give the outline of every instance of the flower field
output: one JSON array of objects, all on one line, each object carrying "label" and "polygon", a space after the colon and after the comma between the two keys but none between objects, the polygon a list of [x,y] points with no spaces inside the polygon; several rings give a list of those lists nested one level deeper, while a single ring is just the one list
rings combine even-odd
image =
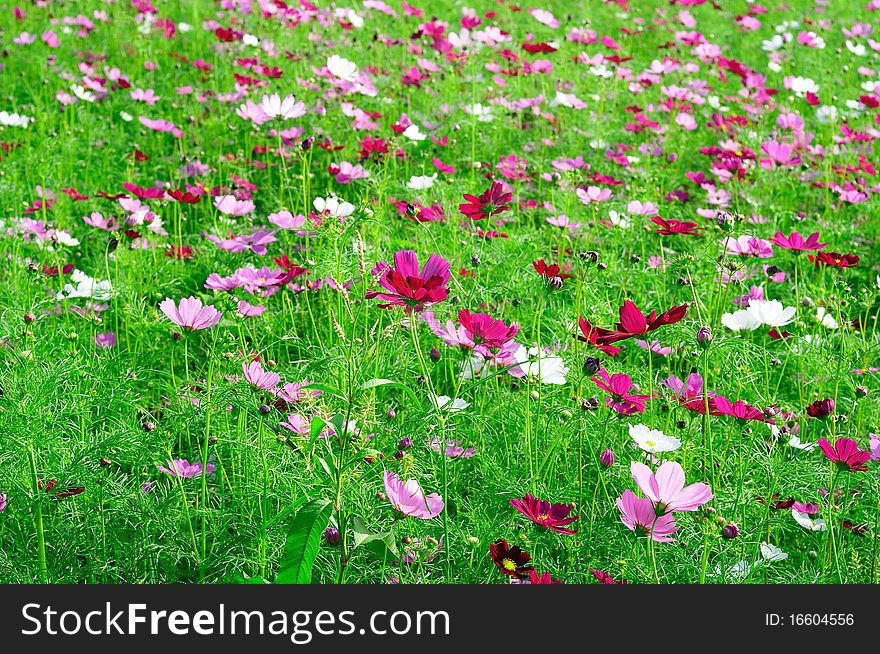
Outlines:
[{"label": "flower field", "polygon": [[306,0],[40,0],[0,8],[0,583],[695,584],[876,583],[880,578],[880,373],[877,140],[880,135],[880,0],[590,0],[521,4],[506,0],[310,2]]}]

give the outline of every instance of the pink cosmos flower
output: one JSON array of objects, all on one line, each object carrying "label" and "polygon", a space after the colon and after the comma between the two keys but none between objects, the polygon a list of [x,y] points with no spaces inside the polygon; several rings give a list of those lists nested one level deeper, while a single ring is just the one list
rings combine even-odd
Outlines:
[{"label": "pink cosmos flower", "polygon": [[657,515],[650,499],[646,498],[638,498],[632,491],[627,489],[615,503],[621,512],[621,520],[626,527],[640,536],[647,536],[656,542],[670,542],[674,540],[669,536],[677,531],[673,514]]},{"label": "pink cosmos flower", "polygon": [[130,91],[129,93],[132,100],[144,102],[150,106],[155,105],[155,103],[162,98],[156,95],[153,89],[142,89],[138,88]]},{"label": "pink cosmos flower", "polygon": [[139,116],[139,121],[147,128],[155,131],[171,133],[174,138],[181,138],[184,134],[182,130],[169,121],[160,119],[150,119],[143,116]]},{"label": "pink cosmos flower", "polygon": [[354,165],[347,161],[343,161],[338,164],[330,167],[330,172],[334,175],[337,182],[341,184],[347,184],[356,180],[368,178],[371,174],[361,165]]},{"label": "pink cosmos flower", "polygon": [[652,341],[649,343],[640,339],[635,339],[635,343],[641,348],[648,351],[661,356],[668,356],[674,352],[673,348],[666,346],[662,346],[660,342],[656,340]]},{"label": "pink cosmos flower", "polygon": [[791,145],[772,140],[761,145],[761,150],[768,156],[760,159],[760,166],[764,169],[771,169],[777,166],[793,166],[801,163],[801,158],[795,155]]},{"label": "pink cosmos flower", "polygon": [[249,99],[237,108],[236,113],[239,117],[252,122],[256,125],[261,125],[273,119],[265,113],[261,106]]},{"label": "pink cosmos flower", "polygon": [[282,210],[275,213],[269,214],[267,218],[269,222],[283,229],[300,229],[306,224],[306,218],[304,215],[300,214],[294,216],[290,211]]},{"label": "pink cosmos flower", "polygon": [[245,362],[242,365],[245,378],[249,383],[259,389],[271,391],[275,388],[280,381],[280,375],[274,372],[268,371],[264,371],[260,361],[253,361],[249,363]]},{"label": "pink cosmos flower", "polygon": [[560,27],[560,21],[554,17],[552,13],[543,9],[534,8],[529,10],[529,13],[534,19],[543,24],[554,29]]},{"label": "pink cosmos flower", "polygon": [[318,389],[307,388],[311,383],[309,380],[305,379],[299,382],[289,382],[284,384],[277,394],[278,397],[288,403],[296,403],[306,399],[319,397],[323,392]]},{"label": "pink cosmos flower", "polygon": [[261,315],[266,311],[266,307],[262,305],[252,305],[245,301],[242,300],[238,302],[236,311],[242,316],[247,317],[256,317]]},{"label": "pink cosmos flower", "polygon": [[[159,470],[173,477],[188,478],[200,477],[203,473],[203,467],[202,463],[197,461],[191,464],[185,459],[167,460],[168,467],[160,466],[156,466]],[[204,472],[209,475],[216,469],[215,465],[209,463],[204,469]]]},{"label": "pink cosmos flower", "polygon": [[596,203],[605,201],[611,198],[612,194],[611,189],[594,186],[589,186],[585,189],[579,187],[576,191],[576,195],[581,202],[588,205],[592,203]]},{"label": "pink cosmos flower", "polygon": [[631,464],[631,473],[638,487],[653,504],[657,514],[662,515],[677,512],[687,512],[694,511],[711,500],[713,495],[709,486],[703,483],[696,483],[685,486],[685,478],[683,470],[679,463],[671,461],[665,461],[654,474],[647,465],[634,460]]},{"label": "pink cosmos flower", "polygon": [[[726,415],[731,416],[740,420],[751,420],[773,422],[766,420],[762,412],[757,408],[739,400],[731,402],[728,398],[718,395],[709,399],[709,411],[710,415]],[[700,406],[694,408],[702,409],[702,402],[700,402]]]},{"label": "pink cosmos flower", "polygon": [[99,347],[104,348],[113,348],[116,344],[116,334],[113,332],[106,332],[102,333],[100,332],[95,335],[94,343]]},{"label": "pink cosmos flower", "polygon": [[854,440],[844,437],[836,439],[833,447],[826,438],[819,439],[817,443],[825,456],[831,461],[837,464],[839,470],[847,470],[851,472],[865,471],[868,469],[866,463],[871,457],[872,452],[859,449],[858,445]]},{"label": "pink cosmos flower", "polygon": [[255,210],[255,206],[253,202],[249,200],[238,200],[234,195],[225,195],[215,198],[214,205],[220,212],[226,215],[241,216],[251,213]]},{"label": "pink cosmos flower", "polygon": [[202,302],[197,298],[191,296],[180,300],[178,307],[172,299],[167,298],[158,305],[160,309],[173,323],[186,330],[200,330],[209,328],[217,325],[223,314],[210,305],[203,306]]},{"label": "pink cosmos flower", "polygon": [[723,242],[728,254],[751,256],[762,258],[769,258],[773,256],[772,246],[768,241],[748,235],[743,235],[737,238],[727,237]]},{"label": "pink cosmos flower", "polygon": [[298,101],[293,95],[287,95],[283,100],[277,92],[273,94],[263,96],[259,106],[263,113],[270,118],[280,118],[291,120],[302,117],[306,114],[306,110],[305,105],[302,101]]},{"label": "pink cosmos flower", "polygon": [[437,494],[426,495],[416,480],[411,479],[404,483],[395,473],[387,470],[384,473],[384,488],[389,501],[396,510],[405,515],[422,519],[432,519],[441,513],[444,507],[443,499]]},{"label": "pink cosmos flower", "polygon": [[591,380],[600,388],[611,396],[605,399],[606,405],[618,413],[626,416],[644,412],[647,400],[654,395],[630,394],[633,383],[631,377],[622,373],[610,375],[604,368],[600,368],[598,372],[599,377],[592,377]]},{"label": "pink cosmos flower", "polygon": [[403,306],[406,313],[423,311],[425,307],[445,300],[449,294],[446,286],[450,280],[450,264],[441,257],[432,253],[420,271],[417,256],[413,250],[401,250],[394,254],[394,265],[386,267],[379,278],[379,283],[387,292],[368,290],[364,296],[368,299],[378,298],[386,302],[377,306],[384,308],[390,308],[396,306]]},{"label": "pink cosmos flower", "polygon": [[821,250],[829,244],[827,243],[819,243],[819,232],[814,232],[805,239],[798,232],[794,231],[789,236],[785,236],[782,232],[778,232],[770,240],[775,244],[782,248],[798,252],[812,250]]}]

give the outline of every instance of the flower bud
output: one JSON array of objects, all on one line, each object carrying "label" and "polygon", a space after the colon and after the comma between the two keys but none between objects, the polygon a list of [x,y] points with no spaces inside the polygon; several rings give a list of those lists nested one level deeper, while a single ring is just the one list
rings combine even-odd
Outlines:
[{"label": "flower bud", "polygon": [[584,361],[583,368],[584,374],[591,375],[596,374],[601,366],[600,358],[595,357],[587,357]]},{"label": "flower bud", "polygon": [[437,348],[432,347],[430,351],[429,356],[432,361],[439,361],[439,360],[441,356],[439,350],[437,350]]},{"label": "flower bud", "polygon": [[340,539],[340,533],[338,529],[333,527],[327,527],[324,532],[324,538],[326,542],[330,545],[335,545],[339,543]]},{"label": "flower bud", "polygon": [[739,529],[736,524],[731,522],[725,525],[722,530],[722,537],[725,539],[732,539],[736,538],[739,534]]},{"label": "flower bud", "polygon": [[599,459],[601,464],[606,467],[610,467],[614,466],[615,456],[614,452],[610,449],[605,449],[600,455]]},{"label": "flower bud", "polygon": [[711,331],[708,326],[701,326],[696,335],[696,340],[698,344],[703,345],[709,344],[713,340],[713,336]]}]

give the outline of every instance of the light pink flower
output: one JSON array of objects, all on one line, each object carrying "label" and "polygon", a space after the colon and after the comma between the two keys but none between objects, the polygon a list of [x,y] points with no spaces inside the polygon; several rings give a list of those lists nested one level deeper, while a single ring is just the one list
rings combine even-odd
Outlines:
[{"label": "light pink flower", "polygon": [[281,380],[280,375],[274,372],[264,370],[259,360],[248,363],[244,362],[242,366],[245,378],[250,384],[261,390],[271,390],[275,388]]},{"label": "light pink flower", "polygon": [[708,484],[700,483],[691,484],[685,487],[685,477],[681,465],[672,461],[666,461],[658,468],[656,474],[651,472],[650,468],[641,462],[633,461],[631,465],[631,472],[636,483],[640,489],[653,504],[656,512],[660,515],[676,512],[687,512],[694,511],[714,497]]},{"label": "light pink flower", "polygon": [[640,536],[648,536],[656,542],[670,542],[674,540],[669,536],[677,531],[673,515],[669,514],[657,516],[651,501],[645,498],[639,498],[630,490],[625,490],[616,503],[621,513],[621,520],[626,527]]},{"label": "light pink flower", "polygon": [[212,327],[219,323],[222,313],[210,305],[203,306],[202,302],[197,298],[191,296],[180,300],[178,307],[172,299],[167,298],[159,304],[159,308],[173,323],[186,330],[200,330]]},{"label": "light pink flower", "polygon": [[416,480],[412,479],[404,483],[395,473],[386,470],[384,474],[384,488],[389,501],[396,510],[405,515],[425,519],[434,518],[442,512],[444,505],[442,498],[437,494],[426,495]]}]

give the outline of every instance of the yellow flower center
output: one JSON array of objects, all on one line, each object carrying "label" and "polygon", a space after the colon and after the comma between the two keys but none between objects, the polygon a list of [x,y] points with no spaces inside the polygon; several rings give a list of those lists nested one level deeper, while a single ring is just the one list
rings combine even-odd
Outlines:
[{"label": "yellow flower center", "polygon": [[542,522],[549,520],[549,515],[545,513],[544,514],[540,514],[538,517],[538,520]]},{"label": "yellow flower center", "polygon": [[503,568],[508,571],[515,571],[517,566],[515,562],[508,558],[504,558],[502,562]]}]

